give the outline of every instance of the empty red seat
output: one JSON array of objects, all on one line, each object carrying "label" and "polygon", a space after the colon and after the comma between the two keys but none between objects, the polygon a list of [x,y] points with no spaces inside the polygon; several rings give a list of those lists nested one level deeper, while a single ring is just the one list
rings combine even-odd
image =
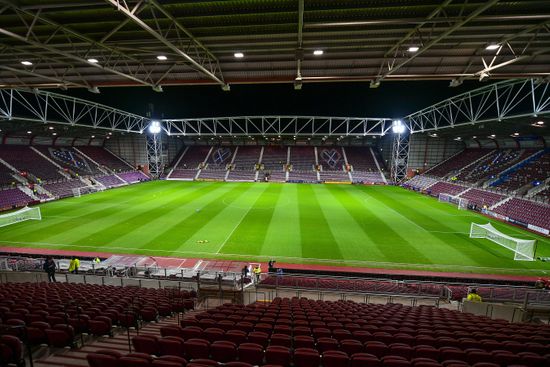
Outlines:
[{"label": "empty red seat", "polygon": [[351,339],[345,339],[340,341],[340,350],[346,353],[351,356],[352,355],[356,353],[360,353],[364,351],[364,346],[359,340]]},{"label": "empty red seat", "polygon": [[183,358],[185,356],[184,349],[184,339],[176,336],[168,336],[162,338],[158,340],[158,355],[162,356],[167,355],[178,356]]},{"label": "empty red seat", "polygon": [[290,348],[282,346],[269,346],[266,350],[265,356],[267,364],[279,365],[283,367],[289,367],[291,360],[291,355]]},{"label": "empty red seat", "polygon": [[294,353],[293,361],[295,367],[318,367],[320,364],[320,356],[317,350],[310,348],[295,348]]},{"label": "empty red seat", "polygon": [[210,348],[211,358],[219,362],[228,362],[237,359],[237,351],[236,344],[232,342],[228,341],[216,341],[211,344]]},{"label": "empty red seat", "polygon": [[293,338],[293,344],[294,348],[314,348],[315,346],[315,340],[310,336],[302,335],[298,335]]},{"label": "empty red seat", "polygon": [[152,355],[159,355],[158,337],[147,335],[137,335],[132,338],[132,343],[135,351],[141,353]]},{"label": "empty red seat", "polygon": [[185,341],[185,352],[187,357],[191,359],[196,359],[194,358],[203,359],[208,359],[210,354],[210,344],[206,339],[193,338]]},{"label": "empty red seat", "polygon": [[96,353],[90,353],[86,356],[89,366],[92,367],[119,367],[118,360],[119,359],[109,355],[108,355]]},{"label": "empty red seat", "polygon": [[349,363],[349,357],[345,352],[333,350],[329,350],[322,353],[323,365],[325,367],[347,367]]},{"label": "empty red seat", "polygon": [[289,335],[285,334],[272,334],[270,340],[269,345],[272,346],[282,346],[290,348],[292,344],[292,339]]},{"label": "empty red seat", "polygon": [[321,354],[322,353],[323,353],[330,350],[339,350],[339,346],[338,342],[334,339],[326,337],[322,337],[318,339],[317,340],[317,348]]},{"label": "empty red seat", "polygon": [[254,331],[249,333],[248,332],[247,341],[249,342],[258,344],[265,348],[267,345],[269,340],[269,336],[267,333],[259,331]]},{"label": "empty red seat", "polygon": [[247,339],[247,333],[241,330],[238,330],[234,329],[232,330],[228,330],[225,334],[225,340],[232,342],[238,345],[246,341]]},{"label": "empty red seat", "polygon": [[255,343],[243,343],[238,346],[238,359],[247,363],[254,365],[259,365],[263,362],[264,358],[264,351],[263,346]]}]

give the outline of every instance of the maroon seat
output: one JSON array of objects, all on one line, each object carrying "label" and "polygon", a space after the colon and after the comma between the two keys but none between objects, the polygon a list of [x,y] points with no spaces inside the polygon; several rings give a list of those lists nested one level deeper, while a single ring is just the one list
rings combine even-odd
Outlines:
[{"label": "maroon seat", "polygon": [[15,336],[11,335],[2,335],[0,338],[0,344],[8,347],[10,351],[9,353],[9,357],[6,361],[13,362],[18,365],[24,364],[23,359],[23,345],[19,338]]},{"label": "maroon seat", "polygon": [[196,338],[200,338],[202,337],[203,329],[197,326],[185,326],[187,327],[183,327],[183,336],[185,340],[190,339]]},{"label": "maroon seat", "polygon": [[376,356],[379,358],[381,358],[388,354],[389,350],[388,346],[384,343],[376,341],[370,341],[365,343],[365,352]]},{"label": "maroon seat", "polygon": [[235,343],[237,345],[246,342],[247,338],[247,333],[241,330],[233,329],[227,331],[224,336],[225,340]]},{"label": "maroon seat", "polygon": [[247,340],[251,343],[255,343],[260,345],[265,348],[267,345],[269,340],[269,336],[267,333],[259,331],[255,331],[248,333]]},{"label": "maroon seat", "polygon": [[264,358],[264,351],[262,346],[258,344],[254,343],[243,343],[238,346],[238,360],[255,365],[259,365],[263,362]]},{"label": "maroon seat", "polygon": [[240,361],[234,361],[223,364],[226,367],[254,367],[254,366],[248,363]]},{"label": "maroon seat", "polygon": [[293,361],[295,367],[318,367],[320,364],[320,356],[317,350],[310,348],[296,348],[294,351]]},{"label": "maroon seat", "polygon": [[211,344],[210,348],[211,358],[219,362],[227,362],[232,361],[237,359],[237,351],[236,344],[232,342],[228,341],[216,341]]},{"label": "maroon seat", "polygon": [[215,327],[211,327],[206,329],[203,331],[203,337],[212,343],[219,340],[224,340],[224,330],[220,328]]},{"label": "maroon seat", "polygon": [[158,360],[164,360],[174,362],[174,363],[178,363],[181,367],[185,367],[187,365],[187,361],[185,358],[177,356],[171,355],[170,355],[159,356]]},{"label": "maroon seat", "polygon": [[279,346],[269,346],[266,350],[265,357],[266,355],[266,361],[268,364],[279,365],[283,367],[289,367],[291,360],[291,353],[289,347]]},{"label": "maroon seat", "polygon": [[350,366],[353,367],[363,367],[367,366],[372,367],[379,367],[381,366],[381,362],[378,357],[372,354],[364,353],[356,353],[351,356],[351,362]]},{"label": "maroon seat", "polygon": [[141,317],[144,321],[149,322],[156,321],[158,318],[158,312],[156,308],[150,307],[144,307],[140,312]]},{"label": "maroon seat", "polygon": [[174,336],[184,338],[183,330],[184,329],[179,326],[175,325],[169,325],[165,326],[162,326],[160,329],[161,336]]},{"label": "maroon seat", "polygon": [[167,355],[178,356],[183,358],[185,356],[184,349],[184,341],[182,338],[175,336],[168,336],[162,338],[158,340],[158,355],[163,356]]},{"label": "maroon seat", "polygon": [[351,339],[345,339],[340,341],[340,350],[344,352],[350,356],[356,353],[360,353],[364,351],[364,346],[359,340]]},{"label": "maroon seat", "polygon": [[298,335],[293,338],[293,345],[295,349],[298,348],[315,348],[315,342],[313,338],[314,337],[303,335]]},{"label": "maroon seat", "polygon": [[74,333],[73,328],[69,325],[59,324],[54,326],[52,329],[46,329],[45,331],[48,341],[48,345],[60,348],[68,346],[73,346],[74,338]]},{"label": "maroon seat", "polygon": [[338,342],[334,339],[326,337],[322,337],[317,339],[317,348],[321,354],[322,353],[323,353],[330,350],[339,350],[339,346]]},{"label": "maroon seat", "polygon": [[289,335],[285,334],[272,334],[271,337],[269,345],[272,346],[282,346],[290,348],[292,344],[292,339]]},{"label": "maroon seat", "polygon": [[106,335],[111,335],[111,331],[112,327],[111,319],[105,316],[98,316],[93,319],[94,320],[89,320],[88,325],[89,325],[89,329],[92,334],[97,336]]},{"label": "maroon seat", "polygon": [[116,358],[120,358],[124,355],[118,351],[109,349],[103,349],[95,351],[95,353],[100,354],[108,355]]},{"label": "maroon seat", "polygon": [[171,361],[161,360],[157,360],[154,360],[151,364],[152,367],[180,367],[183,365],[180,363]]},{"label": "maroon seat", "polygon": [[328,350],[322,354],[323,364],[324,367],[347,367],[349,363],[349,357],[345,352],[333,350]]},{"label": "maroon seat", "polygon": [[119,359],[109,355],[96,353],[90,353],[86,356],[89,366],[92,367],[119,367],[118,360]]},{"label": "maroon seat", "polygon": [[210,344],[206,339],[193,338],[185,341],[185,352],[187,357],[191,359],[208,359],[210,354]]},{"label": "maroon seat", "polygon": [[159,355],[158,337],[147,335],[137,335],[132,338],[132,343],[135,351],[138,352],[147,354],[152,355]]},{"label": "maroon seat", "polygon": [[134,357],[124,356],[117,360],[117,365],[120,367],[147,367],[151,366],[151,362],[147,360],[139,358]]}]

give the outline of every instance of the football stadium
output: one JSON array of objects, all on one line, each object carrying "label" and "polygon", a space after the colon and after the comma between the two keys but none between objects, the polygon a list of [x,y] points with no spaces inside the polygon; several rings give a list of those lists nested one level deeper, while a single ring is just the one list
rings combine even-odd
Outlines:
[{"label": "football stadium", "polygon": [[550,17],[550,1],[459,0],[405,1],[358,0],[140,1],[0,0],[0,366],[119,367],[550,367]]}]

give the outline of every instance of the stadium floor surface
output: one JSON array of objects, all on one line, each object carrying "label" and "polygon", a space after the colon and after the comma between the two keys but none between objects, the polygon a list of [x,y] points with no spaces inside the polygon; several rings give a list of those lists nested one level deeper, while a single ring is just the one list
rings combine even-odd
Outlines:
[{"label": "stadium floor surface", "polygon": [[538,240],[537,256],[550,256],[550,243],[548,239],[468,211],[462,211],[451,205],[398,187],[384,186],[280,184],[156,181],[53,202],[41,205],[43,221],[29,221],[0,228],[0,243],[4,246],[43,249],[127,253],[175,257],[261,261],[273,258],[285,263],[347,266],[351,267],[419,270],[468,273],[544,275],[550,266],[542,262],[514,261],[512,252],[487,240],[469,238],[470,222],[483,223],[492,222],[496,228],[510,235]]}]

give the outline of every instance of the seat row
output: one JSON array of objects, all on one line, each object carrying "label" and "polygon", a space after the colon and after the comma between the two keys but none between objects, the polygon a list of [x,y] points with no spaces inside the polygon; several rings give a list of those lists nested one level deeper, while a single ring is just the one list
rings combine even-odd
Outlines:
[{"label": "seat row", "polygon": [[418,346],[413,348],[397,343],[388,346],[378,342],[367,342],[364,349],[360,342],[356,345],[350,344],[346,350],[339,350],[334,348],[322,349],[322,341],[313,347],[303,346],[292,348],[282,345],[270,345],[266,347],[256,343],[246,342],[239,344],[225,340],[220,340],[212,342],[202,339],[190,339],[185,341],[181,338],[173,336],[167,336],[159,339],[153,336],[137,336],[132,339],[135,350],[142,353],[158,356],[176,356],[193,361],[200,359],[210,359],[220,363],[238,361],[254,365],[271,364],[287,367],[292,364],[296,367],[318,367],[321,363],[325,367],[346,367],[350,365],[372,366],[387,365],[396,367],[415,366],[434,367],[453,363],[457,365],[477,365],[483,363],[491,363],[497,367],[513,365],[518,365],[530,367],[542,367],[550,364],[550,354],[543,356],[530,352],[513,353],[506,350],[496,350],[490,353],[476,348],[471,348],[465,351],[451,347],[443,347],[438,349],[427,346]]}]

